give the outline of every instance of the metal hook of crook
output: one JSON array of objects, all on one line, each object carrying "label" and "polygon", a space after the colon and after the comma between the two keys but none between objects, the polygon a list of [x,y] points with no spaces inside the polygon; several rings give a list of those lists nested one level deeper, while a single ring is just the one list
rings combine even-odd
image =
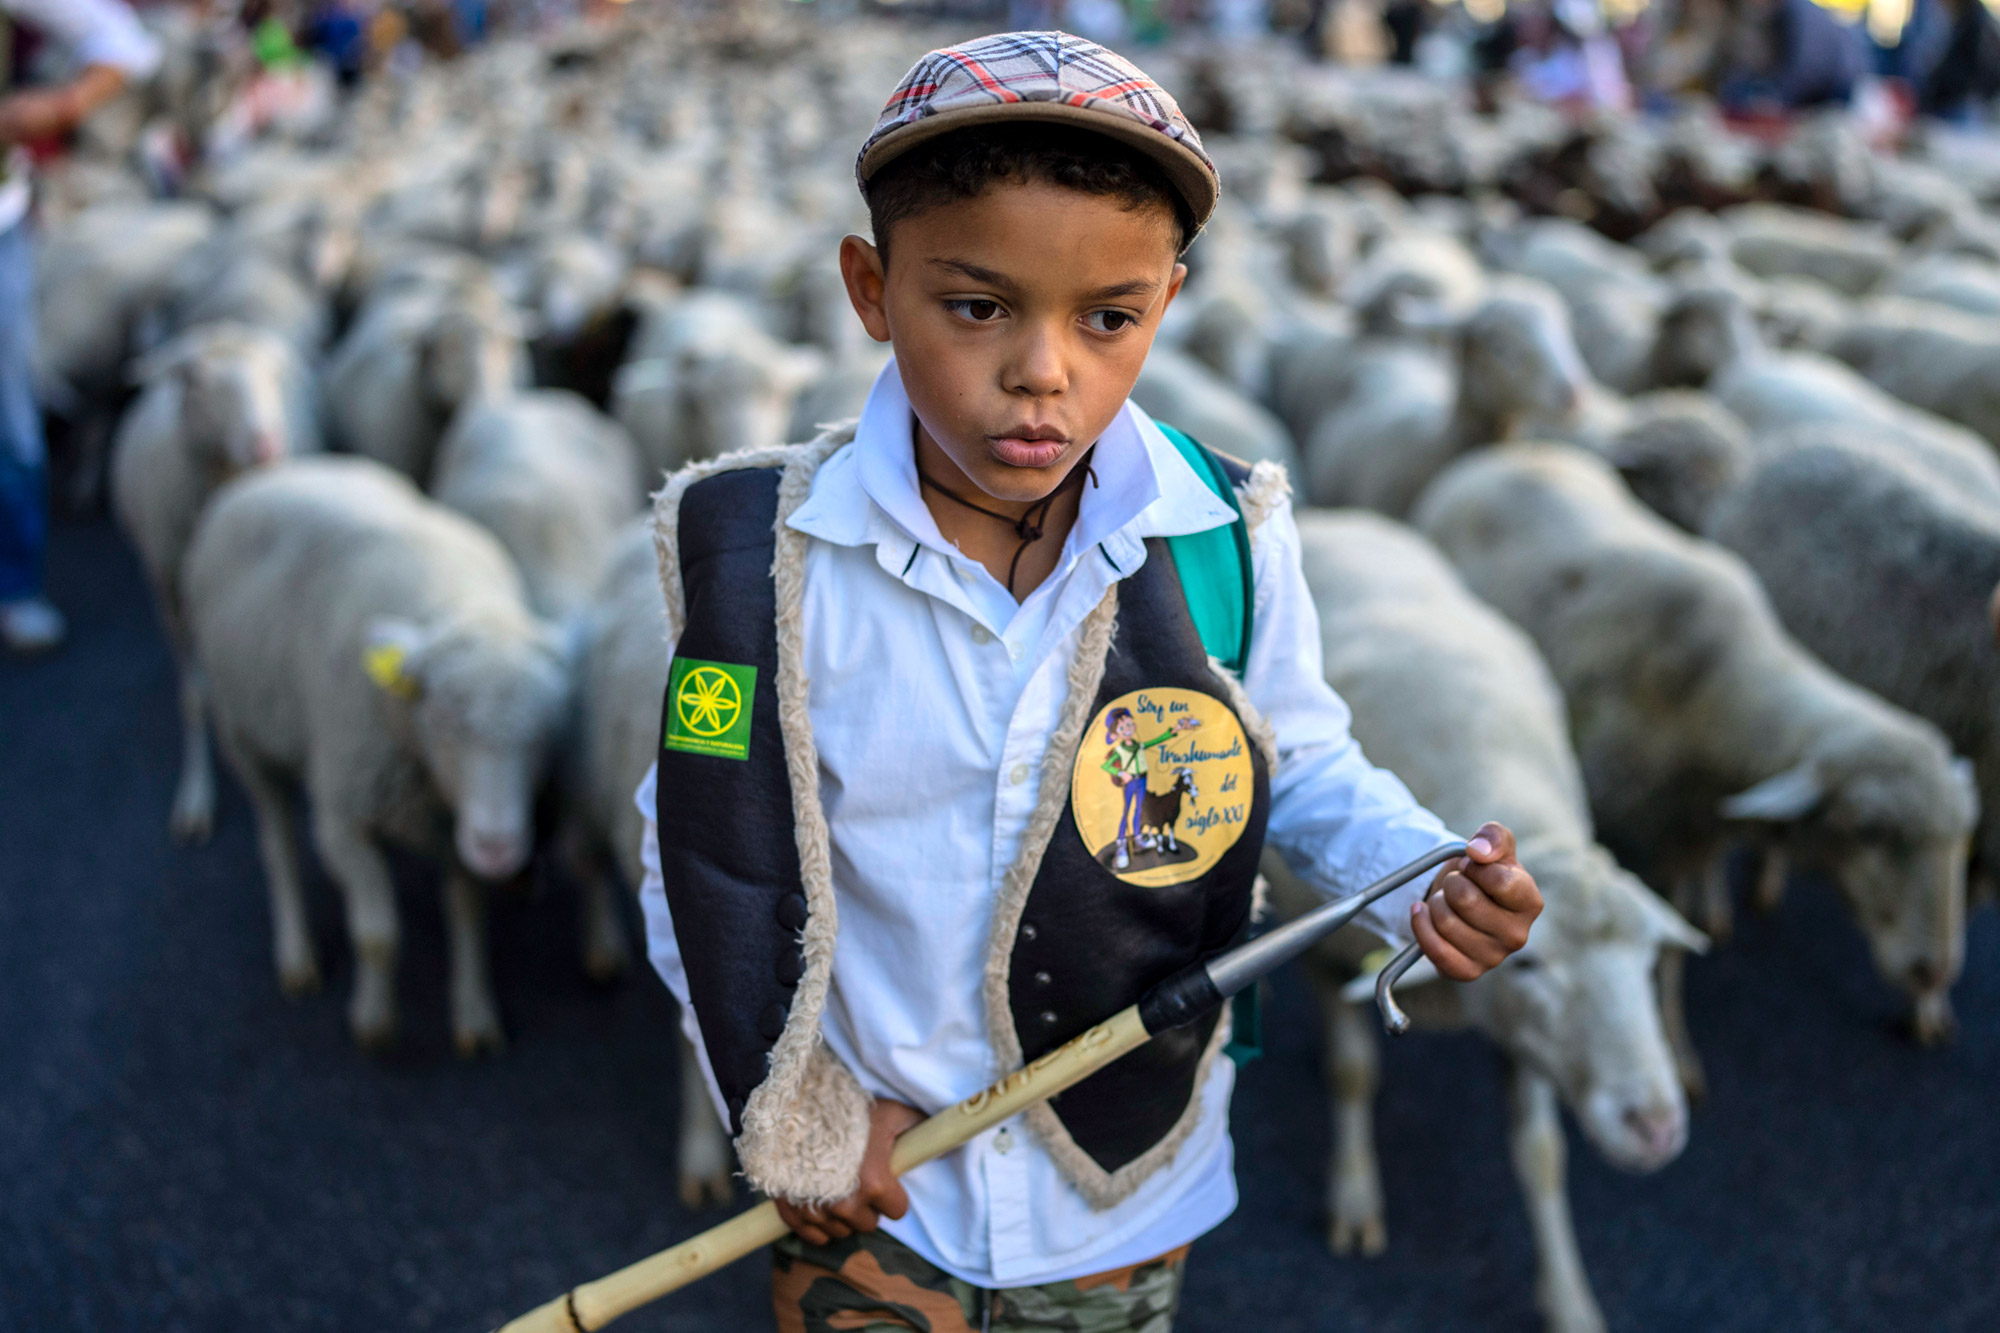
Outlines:
[{"label": "metal hook of crook", "polygon": [[1375,986],[1375,997],[1385,1030],[1392,1036],[1402,1036],[1410,1028],[1411,1020],[1392,995],[1393,988],[1402,977],[1422,956],[1420,946],[1412,943],[1401,950],[1378,974]]}]

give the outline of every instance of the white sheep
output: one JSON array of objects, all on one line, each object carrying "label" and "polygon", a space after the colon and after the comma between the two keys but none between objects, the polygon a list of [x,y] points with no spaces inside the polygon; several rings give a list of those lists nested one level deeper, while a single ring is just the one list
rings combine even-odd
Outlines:
[{"label": "white sheep", "polygon": [[1155,344],[1131,392],[1131,400],[1157,420],[1174,426],[1202,443],[1245,462],[1272,461],[1296,475],[1299,464],[1297,448],[1282,423],[1259,404],[1243,396],[1197,360],[1173,348]]},{"label": "white sheep", "polygon": [[657,304],[644,312],[626,361],[613,380],[612,413],[631,433],[654,477],[693,461],[744,448],[782,443],[794,398],[824,368],[824,359],[813,350],[779,343],[763,330],[755,309],[746,299],[727,293],[699,291],[686,297]]},{"label": "white sheep", "polygon": [[2000,449],[2000,397],[1992,388],[2000,374],[2000,321],[1931,303],[1890,297],[1863,306],[1828,343],[1828,350],[1896,398],[1967,427]]},{"label": "white sheep", "polygon": [[[1721,857],[1736,833],[1756,828],[1799,865],[1827,872],[1846,897],[1883,976],[1912,996],[1919,1036],[1936,1040],[1950,1025],[1949,989],[1962,963],[1966,853],[1974,816],[1974,795],[1938,729],[1838,677],[1786,635],[1750,570],[1727,550],[1674,528],[1641,507],[1607,464],[1577,449],[1535,444],[1483,451],[1442,474],[1416,507],[1415,521],[1450,557],[1473,590],[1520,624],[1539,645],[1568,697],[1572,729],[1600,833],[1621,860],[1687,910],[1699,903],[1710,934],[1724,936],[1731,922]],[[1682,1049],[1689,1078],[1700,1078],[1691,1048]],[[1677,1004],[1678,955],[1666,987]]]},{"label": "white sheep", "polygon": [[534,314],[537,334],[560,345],[573,341],[591,324],[611,316],[622,299],[628,268],[627,258],[618,248],[598,238],[566,230],[543,240],[529,251],[501,267],[500,281],[521,308]]},{"label": "white sheep", "polygon": [[1770,349],[1763,343],[1741,294],[1724,286],[1697,286],[1682,292],[1664,318],[1660,345],[1673,351],[1662,363],[1664,382],[1701,384],[1746,425],[1754,439],[1807,423],[1864,426],[1967,491],[2000,503],[2000,471],[1992,452],[1977,436],[1959,426],[1893,398],[1846,365],[1818,352]]},{"label": "white sheep", "polygon": [[[1492,281],[1485,296],[1461,322],[1445,314],[1431,319],[1454,343],[1449,362],[1435,370],[1426,355],[1396,341],[1360,347],[1349,357],[1347,391],[1330,405],[1304,440],[1306,491],[1314,503],[1359,505],[1393,515],[1403,514],[1432,476],[1464,450],[1511,437],[1529,420],[1572,417],[1591,380],[1576,350],[1561,300],[1542,283],[1504,276]],[[1404,303],[1400,320],[1413,323],[1412,305]]]},{"label": "white sheep", "polygon": [[1159,341],[1181,349],[1246,396],[1261,400],[1269,394],[1271,356],[1280,334],[1278,315],[1287,309],[1289,285],[1281,275],[1282,261],[1277,248],[1249,228],[1242,218],[1223,208],[1189,253],[1190,278],[1163,317]]},{"label": "white sheep", "polygon": [[1760,277],[1794,276],[1814,279],[1849,297],[1859,297],[1875,289],[1895,268],[1900,258],[1900,246],[1875,225],[1850,222],[1816,210],[1761,203],[1738,206],[1719,215],[1731,230],[1730,255],[1741,268]]},{"label": "white sheep", "polygon": [[877,379],[891,358],[890,347],[864,340],[856,346],[833,356],[824,369],[795,397],[784,438],[788,443],[812,439],[822,427],[858,418]]},{"label": "white sheep", "polygon": [[67,220],[43,245],[36,264],[36,322],[39,396],[45,406],[70,422],[77,450],[68,492],[71,503],[85,508],[96,504],[102,495],[113,416],[105,405],[119,402],[127,360],[143,345],[139,334],[148,311],[156,308],[177,265],[214,231],[214,215],[202,204],[121,203],[93,207]]},{"label": "white sheep", "polygon": [[1649,372],[1660,315],[1670,297],[1667,284],[1649,270],[1641,256],[1576,223],[1558,219],[1536,219],[1502,244],[1499,259],[1506,270],[1549,283],[1567,304],[1582,357],[1596,379],[1619,392],[1629,393],[1653,387]]},{"label": "white sheep", "polygon": [[119,426],[112,456],[110,486],[113,510],[139,554],[177,670],[184,753],[168,827],[176,842],[205,842],[213,826],[215,786],[207,733],[205,685],[199,668],[193,660],[180,600],[181,563],[201,512],[216,489],[238,473],[322,449],[316,385],[290,344],[274,333],[239,325],[221,324],[192,328],[136,364],[133,375],[144,387]]},{"label": "white sheep", "polygon": [[[614,873],[633,892],[641,882],[640,844],[645,825],[632,797],[656,755],[657,736],[646,720],[658,718],[672,660],[651,525],[642,521],[621,531],[583,627],[576,670],[578,719],[563,756],[564,860],[583,892],[587,965],[595,976],[615,975],[627,966],[628,948],[612,895]],[[682,1042],[680,1071],[679,1194],[690,1209],[731,1198],[731,1147],[703,1079],[695,1051]]]},{"label": "white sheep", "polygon": [[312,988],[319,980],[295,855],[292,790],[305,789],[318,857],[342,891],[357,970],[348,1016],[355,1038],[369,1048],[392,1042],[397,1026],[395,975],[401,928],[383,845],[397,844],[446,861],[443,894],[451,957],[451,1028],[461,1054],[497,1049],[504,1043],[486,958],[483,881],[505,880],[522,870],[533,849],[535,794],[561,736],[570,698],[570,666],[557,635],[529,612],[518,573],[499,542],[475,524],[424,499],[405,478],[366,459],[322,457],[242,476],[214,499],[186,555],[181,595],[197,659],[209,682],[218,741],[254,805],[270,898],[279,981],[288,993]]},{"label": "white sheep", "polygon": [[567,390],[526,390],[470,402],[458,415],[439,445],[430,490],[434,500],[479,522],[497,537],[521,569],[531,607],[541,616],[561,624],[589,605],[619,529],[644,505],[638,454],[626,431]]},{"label": "white sheep", "polygon": [[332,323],[328,293],[340,282],[354,253],[355,235],[351,220],[332,202],[311,199],[275,203],[246,210],[180,262],[167,284],[158,318],[174,330],[205,322],[228,320],[271,330],[286,337],[307,357],[318,355]]},{"label": "white sheep", "polygon": [[1973,766],[1980,792],[1979,870],[1989,888],[2000,867],[2000,660],[1994,652],[1985,609],[2000,584],[2000,507],[1977,500],[1864,428],[1821,425],[1793,429],[1767,444],[1749,474],[1710,514],[1710,535],[1736,552],[1757,573],[1786,628],[1843,675],[1937,725]]},{"label": "white sheep", "polygon": [[2000,316],[2000,266],[1963,255],[1940,253],[1917,258],[1897,271],[1884,287],[1885,294],[1949,306],[1970,314],[1988,317]]},{"label": "white sheep", "polygon": [[[1565,1143],[1557,1101],[1568,1104],[1587,1137],[1614,1165],[1649,1172],[1672,1161],[1687,1141],[1688,1107],[1662,1027],[1652,976],[1660,950],[1705,948],[1704,939],[1596,844],[1558,688],[1527,637],[1470,594],[1434,547],[1402,524],[1364,513],[1304,513],[1299,521],[1305,573],[1319,611],[1326,677],[1353,709],[1355,737],[1372,760],[1400,776],[1419,800],[1453,827],[1470,828],[1491,817],[1509,825],[1546,901],[1526,950],[1477,982],[1463,986],[1429,985],[1412,997],[1412,1014],[1427,1025],[1477,1027],[1505,1051],[1511,1064],[1513,1156],[1536,1245],[1538,1302],[1552,1331],[1579,1333],[1604,1328],[1578,1249],[1565,1190]],[[1326,1066],[1334,1088],[1335,1159],[1329,1187],[1331,1247],[1377,1254],[1387,1240],[1370,1120],[1378,1063],[1369,999],[1341,995],[1359,945],[1335,938],[1310,967],[1328,1020]],[[1282,908],[1301,893],[1281,872],[1272,874]]]},{"label": "white sheep", "polygon": [[509,393],[528,379],[521,317],[486,286],[475,285],[390,291],[366,306],[327,362],[325,384],[332,435],[345,448],[383,463],[422,483],[429,480],[436,446],[456,413],[469,401]]},{"label": "white sheep", "polygon": [[207,207],[188,203],[131,205],[120,203],[93,208],[72,218],[45,243],[37,263],[37,328],[41,362],[56,391],[93,400],[114,394],[133,346],[135,326],[144,311],[157,302],[178,265],[212,235],[217,222]]}]

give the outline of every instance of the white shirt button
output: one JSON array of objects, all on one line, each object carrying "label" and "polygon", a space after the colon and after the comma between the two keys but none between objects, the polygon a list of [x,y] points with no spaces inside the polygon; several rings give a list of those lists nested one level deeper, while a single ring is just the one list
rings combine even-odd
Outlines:
[{"label": "white shirt button", "polygon": [[1005,1155],[1011,1152],[1014,1142],[1010,1130],[1003,1128],[995,1135],[993,1142],[994,1150],[1000,1154]]},{"label": "white shirt button", "polygon": [[1009,771],[1008,778],[1011,785],[1019,786],[1026,781],[1030,773],[1030,767],[1025,764],[1017,764]]},{"label": "white shirt button", "polygon": [[971,637],[976,644],[983,646],[993,641],[993,635],[982,625],[975,624],[971,632]]},{"label": "white shirt button", "polygon": [[1018,645],[1009,645],[1009,655],[1014,661],[1019,661],[1023,655],[1024,649]]}]

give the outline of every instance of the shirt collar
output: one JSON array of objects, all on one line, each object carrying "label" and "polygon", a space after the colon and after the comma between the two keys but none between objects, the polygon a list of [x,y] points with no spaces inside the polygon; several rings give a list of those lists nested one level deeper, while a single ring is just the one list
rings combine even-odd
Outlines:
[{"label": "shirt collar", "polygon": [[[893,358],[879,374],[861,415],[853,441],[824,465],[809,496],[787,520],[793,529],[839,545],[858,546],[898,538],[951,555],[956,551],[941,535],[919,488],[912,434],[913,415]],[[1121,568],[1131,568],[1118,554],[1118,548],[1129,552],[1148,537],[1185,535],[1222,526],[1234,520],[1237,513],[1209,488],[1145,412],[1128,400],[1099,440],[1092,462],[1098,485],[1085,484],[1077,521],[1067,545],[1072,551],[1103,543]]]}]

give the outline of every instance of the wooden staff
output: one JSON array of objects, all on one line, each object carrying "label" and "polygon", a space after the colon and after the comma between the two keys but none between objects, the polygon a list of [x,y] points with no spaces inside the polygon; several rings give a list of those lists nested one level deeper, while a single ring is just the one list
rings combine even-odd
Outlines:
[{"label": "wooden staff", "polygon": [[[1141,1001],[972,1096],[909,1129],[895,1141],[890,1166],[898,1176],[940,1156],[1034,1104],[1071,1087],[1166,1030],[1191,1023],[1349,921],[1364,908],[1424,872],[1466,853],[1464,842],[1453,842],[1435,849],[1349,897],[1323,905],[1204,964],[1196,964],[1159,984]],[[570,1291],[503,1326],[499,1333],[593,1333],[616,1319],[778,1240],[789,1230],[768,1201],[689,1240]]]}]

